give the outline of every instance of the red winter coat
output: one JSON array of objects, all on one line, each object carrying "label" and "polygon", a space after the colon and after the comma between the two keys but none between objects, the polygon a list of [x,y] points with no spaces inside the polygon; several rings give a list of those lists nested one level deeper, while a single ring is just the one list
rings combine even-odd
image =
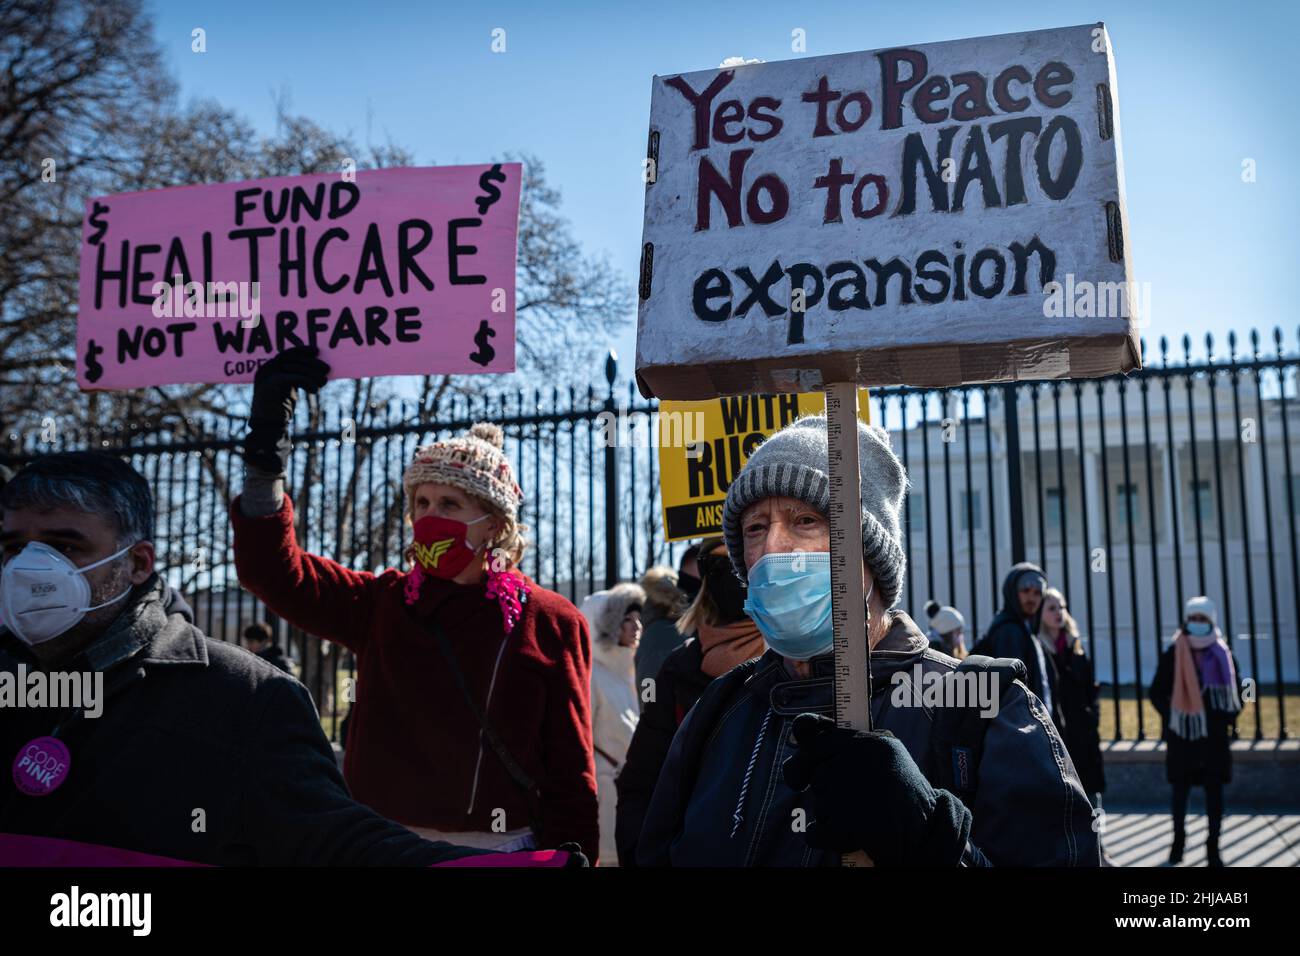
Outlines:
[{"label": "red winter coat", "polygon": [[311,634],[350,648],[357,657],[357,680],[343,773],[356,799],[399,823],[448,831],[493,831],[494,811],[505,810],[505,830],[529,825],[529,802],[485,740],[432,635],[410,616],[436,614],[472,693],[506,747],[542,791],[542,848],[576,841],[594,864],[598,846],[597,798],[590,712],[590,641],[584,617],[568,600],[533,583],[522,618],[507,638],[498,602],[486,597],[483,585],[464,586],[428,577],[414,609],[404,605],[405,574],[391,568],[379,575],[351,570],[331,560],[305,552],[296,542],[292,502],[287,498],[279,514],[255,518],[243,515],[237,498],[231,507],[236,567],[241,583],[277,614]]}]

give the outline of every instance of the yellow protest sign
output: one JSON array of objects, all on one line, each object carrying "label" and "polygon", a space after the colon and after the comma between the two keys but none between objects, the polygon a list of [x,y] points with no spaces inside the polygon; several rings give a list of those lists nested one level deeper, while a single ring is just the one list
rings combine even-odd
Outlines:
[{"label": "yellow protest sign", "polygon": [[[753,451],[768,437],[804,415],[825,413],[824,392],[795,394],[773,394],[737,396],[701,401],[661,401],[659,408],[659,466],[663,524],[668,542],[721,534],[722,507],[730,484]],[[867,388],[858,391],[859,417],[864,423],[871,423]]]}]

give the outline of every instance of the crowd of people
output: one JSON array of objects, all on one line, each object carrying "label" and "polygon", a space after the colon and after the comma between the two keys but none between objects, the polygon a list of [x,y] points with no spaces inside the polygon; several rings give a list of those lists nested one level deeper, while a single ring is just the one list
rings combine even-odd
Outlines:
[{"label": "crowd of people", "polygon": [[[860,851],[876,866],[1102,865],[1105,859],[1094,817],[1105,787],[1094,667],[1065,598],[1036,564],[1016,563],[1003,581],[1003,607],[971,648],[960,610],[929,601],[924,633],[898,603],[907,565],[900,524],[908,478],[883,429],[859,425],[863,577],[873,682],[871,731],[842,730],[834,721],[826,418],[801,418],[759,445],[728,487],[720,535],[688,548],[679,564],[586,596],[580,608],[523,574],[522,495],[497,426],[480,422],[464,434],[418,448],[401,476],[411,540],[403,568],[362,572],[300,546],[287,476],[296,396],[323,386],[328,369],[311,348],[293,348],[261,366],[256,379],[246,439],[244,488],[229,506],[238,579],[280,619],[352,652],[357,672],[340,773],[311,701],[264,623],[245,630],[246,651],[204,636],[155,559],[151,489],[122,459],[90,451],[48,455],[23,467],[0,492],[0,667],[102,672],[108,701],[98,721],[72,709],[30,708],[2,722],[5,753],[51,738],[69,757],[66,775],[39,799],[6,780],[0,792],[0,830],[202,863],[443,863],[471,856],[561,850],[564,862],[632,866],[817,866]],[[1205,786],[1210,816],[1208,859],[1218,865],[1217,839],[1231,767],[1228,743],[1240,705],[1236,664],[1219,630],[1213,602],[1195,597],[1159,666],[1149,695],[1164,719],[1176,836],[1171,862],[1181,859],[1188,788]],[[993,715],[946,703],[935,709],[888,692],[897,682],[973,674],[1001,681]]]},{"label": "crowd of people", "polygon": [[[1043,569],[1026,562],[1015,564],[1002,582],[1003,605],[981,640],[968,652],[964,645],[964,618],[956,608],[927,602],[931,648],[962,660],[971,653],[1019,659],[1027,668],[1027,685],[1051,716],[1083,786],[1097,807],[1101,806],[1105,780],[1100,734],[1099,686],[1078,625],[1069,612],[1065,594],[1048,584]],[[1223,866],[1218,844],[1224,809],[1223,786],[1231,780],[1231,740],[1241,708],[1237,662],[1218,626],[1216,605],[1208,598],[1200,595],[1187,601],[1180,626],[1161,656],[1147,695],[1164,722],[1163,739],[1166,744],[1166,775],[1172,789],[1171,800],[1174,840],[1168,860],[1171,866],[1181,862],[1185,848],[1185,815],[1191,786],[1205,788],[1208,830],[1206,854],[1209,867]]]}]

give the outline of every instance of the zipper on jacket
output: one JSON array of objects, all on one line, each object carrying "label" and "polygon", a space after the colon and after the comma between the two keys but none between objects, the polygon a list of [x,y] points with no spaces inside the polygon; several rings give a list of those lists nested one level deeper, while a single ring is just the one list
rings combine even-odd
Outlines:
[{"label": "zipper on jacket", "polygon": [[[508,633],[501,642],[493,669],[486,701],[483,712],[485,720],[490,714],[490,708],[499,666],[509,639]],[[466,812],[467,816],[472,814],[476,798],[477,787],[483,756],[483,731],[480,726],[478,752],[468,808]]]}]

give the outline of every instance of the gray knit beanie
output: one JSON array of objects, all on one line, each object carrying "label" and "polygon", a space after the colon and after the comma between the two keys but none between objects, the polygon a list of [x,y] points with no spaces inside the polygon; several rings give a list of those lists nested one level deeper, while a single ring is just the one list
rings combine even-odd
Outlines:
[{"label": "gray knit beanie", "polygon": [[[740,518],[745,508],[757,501],[778,495],[802,500],[826,516],[829,512],[829,490],[826,421],[824,414],[802,418],[773,435],[752,454],[728,490],[722,520],[723,533],[732,563],[741,578],[747,580]],[[890,446],[888,432],[877,426],[869,426],[859,421],[858,436],[861,481],[862,541],[864,561],[887,608],[896,605],[907,565],[901,539],[900,514],[907,483],[905,471]]]}]

